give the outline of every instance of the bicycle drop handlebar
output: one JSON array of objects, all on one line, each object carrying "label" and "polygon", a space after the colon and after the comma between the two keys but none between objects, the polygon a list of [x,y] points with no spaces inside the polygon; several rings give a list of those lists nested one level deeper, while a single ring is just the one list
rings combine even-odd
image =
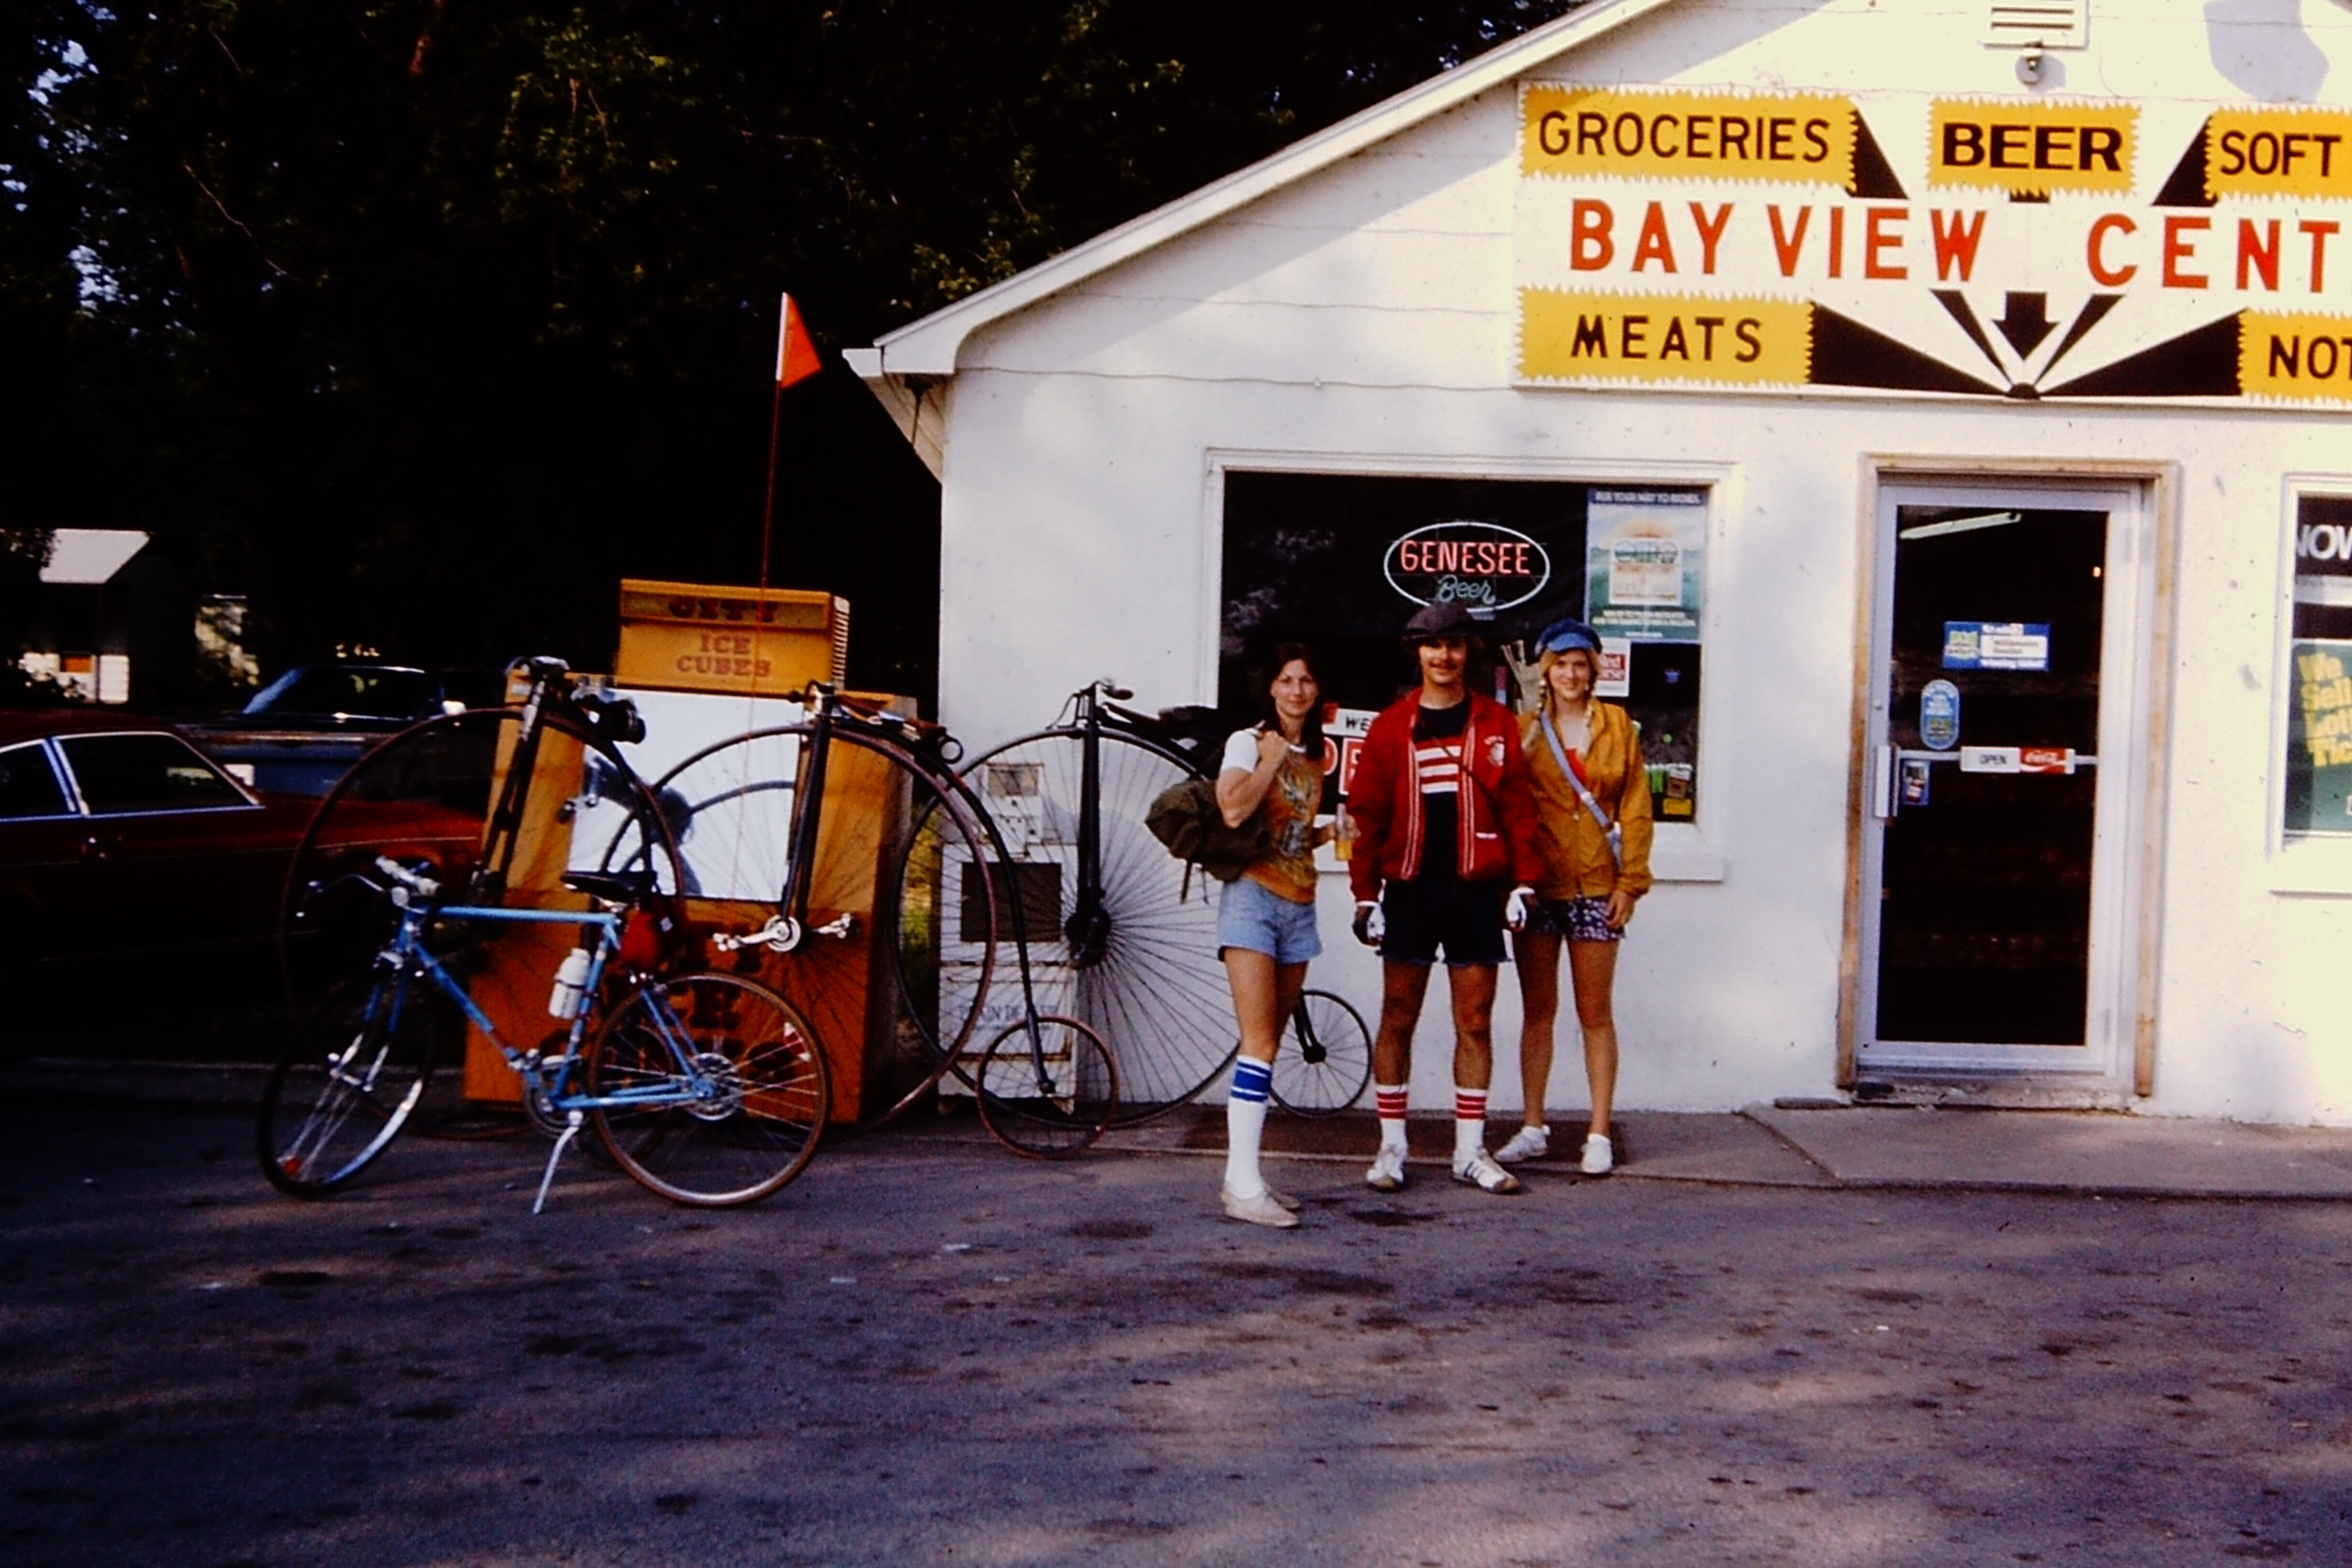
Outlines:
[{"label": "bicycle drop handlebar", "polygon": [[374,867],[396,886],[406,889],[418,897],[429,899],[438,895],[441,887],[437,880],[412,870],[386,856],[377,856],[374,861]]}]

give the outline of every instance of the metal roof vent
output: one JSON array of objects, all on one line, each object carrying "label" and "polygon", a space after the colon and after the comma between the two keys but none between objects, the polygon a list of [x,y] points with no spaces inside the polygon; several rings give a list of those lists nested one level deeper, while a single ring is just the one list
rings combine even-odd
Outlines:
[{"label": "metal roof vent", "polygon": [[2089,0],[1991,0],[1983,42],[1990,47],[2032,50],[2086,48]]}]

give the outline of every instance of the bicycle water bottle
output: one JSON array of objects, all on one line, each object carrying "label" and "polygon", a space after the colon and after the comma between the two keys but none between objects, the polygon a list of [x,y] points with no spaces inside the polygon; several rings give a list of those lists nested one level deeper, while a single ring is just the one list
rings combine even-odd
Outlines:
[{"label": "bicycle water bottle", "polygon": [[556,974],[547,1005],[547,1013],[556,1019],[570,1020],[577,1017],[585,1005],[587,983],[592,961],[590,952],[584,948],[575,947],[563,960]]}]

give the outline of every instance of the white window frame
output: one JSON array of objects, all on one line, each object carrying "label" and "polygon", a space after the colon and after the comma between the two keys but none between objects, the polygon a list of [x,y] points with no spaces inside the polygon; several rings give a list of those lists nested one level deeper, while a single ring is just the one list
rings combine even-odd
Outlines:
[{"label": "white window frame", "polygon": [[1651,872],[1657,882],[1720,883],[1727,877],[1732,804],[1710,717],[1727,698],[1717,686],[1718,669],[1730,669],[1715,639],[1722,635],[1721,601],[1729,519],[1740,514],[1742,468],[1738,463],[1641,459],[1604,460],[1395,455],[1218,447],[1205,452],[1199,601],[1205,607],[1195,660],[1196,701],[1214,703],[1218,688],[1225,476],[1232,472],[1329,475],[1339,477],[1560,481],[1608,488],[1674,487],[1704,489],[1708,494],[1699,637],[1705,667],[1699,716],[1698,762],[1695,784],[1700,805],[1698,822],[1658,821],[1654,826]]},{"label": "white window frame", "polygon": [[2284,479],[2276,544],[2278,563],[2273,598],[2277,610],[2273,662],[2272,724],[2265,770],[2265,827],[2272,893],[2292,897],[2352,897],[2352,836],[2288,836],[2284,827],[2286,748],[2297,679],[2292,665],[2296,568],[2295,546],[2302,502],[2306,496],[2352,500],[2352,473],[2313,471],[2290,473]]}]

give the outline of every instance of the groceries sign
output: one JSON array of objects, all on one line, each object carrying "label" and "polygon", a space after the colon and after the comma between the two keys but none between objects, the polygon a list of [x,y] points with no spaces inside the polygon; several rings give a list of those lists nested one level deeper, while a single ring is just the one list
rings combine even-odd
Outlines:
[{"label": "groceries sign", "polygon": [[1746,93],[1531,85],[1522,88],[1515,266],[1519,293],[1516,378],[1525,384],[1862,389],[2021,398],[2352,400],[2352,110],[1883,94]]}]

